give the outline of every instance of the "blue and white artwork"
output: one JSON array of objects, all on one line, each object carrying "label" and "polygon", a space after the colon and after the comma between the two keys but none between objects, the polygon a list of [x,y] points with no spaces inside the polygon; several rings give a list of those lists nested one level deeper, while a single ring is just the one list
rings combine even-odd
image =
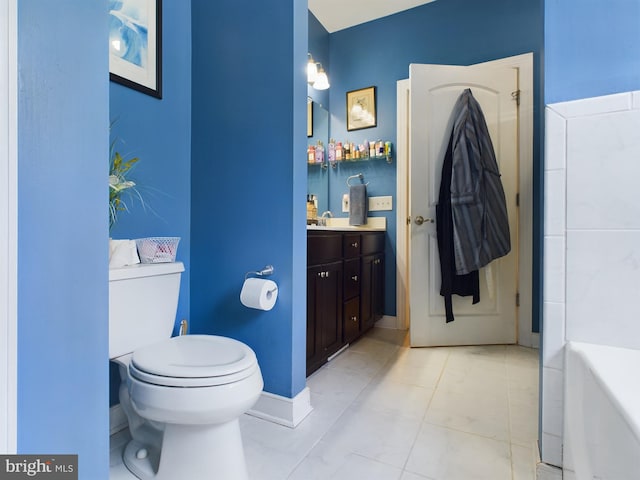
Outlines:
[{"label": "blue and white artwork", "polygon": [[162,0],[108,0],[109,10],[109,68],[111,80],[157,98],[162,98],[161,18]]},{"label": "blue and white artwork", "polygon": [[149,23],[148,0],[109,0],[110,26],[110,53],[115,56],[142,68],[146,68],[148,61],[148,37]]}]

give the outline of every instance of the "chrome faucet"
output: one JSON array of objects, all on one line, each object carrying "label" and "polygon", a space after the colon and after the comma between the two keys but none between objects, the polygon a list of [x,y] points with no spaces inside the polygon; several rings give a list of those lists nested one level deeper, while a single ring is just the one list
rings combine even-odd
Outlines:
[{"label": "chrome faucet", "polygon": [[327,219],[333,217],[333,214],[330,212],[332,211],[324,211],[321,216],[318,220],[319,226],[326,226],[327,224]]}]

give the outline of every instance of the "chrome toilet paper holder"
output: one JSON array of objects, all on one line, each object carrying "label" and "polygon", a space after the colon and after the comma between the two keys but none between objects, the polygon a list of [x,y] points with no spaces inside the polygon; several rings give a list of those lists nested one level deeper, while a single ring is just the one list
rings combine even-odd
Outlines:
[{"label": "chrome toilet paper holder", "polygon": [[251,275],[255,275],[260,277],[272,275],[273,274],[275,269],[272,265],[266,265],[262,270],[256,271],[251,271],[246,273],[245,276],[245,281]]}]

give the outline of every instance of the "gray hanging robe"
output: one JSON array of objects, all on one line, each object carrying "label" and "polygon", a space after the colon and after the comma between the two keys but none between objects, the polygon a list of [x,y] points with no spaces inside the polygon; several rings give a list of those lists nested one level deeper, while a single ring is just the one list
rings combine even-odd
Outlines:
[{"label": "gray hanging robe", "polygon": [[459,98],[454,108],[454,124],[452,134],[452,171],[450,188],[453,225],[453,236],[456,273],[462,275],[478,270],[494,260],[507,254],[511,249],[509,228],[505,196],[494,151],[483,113],[479,104],[473,96],[470,89],[466,89]]}]

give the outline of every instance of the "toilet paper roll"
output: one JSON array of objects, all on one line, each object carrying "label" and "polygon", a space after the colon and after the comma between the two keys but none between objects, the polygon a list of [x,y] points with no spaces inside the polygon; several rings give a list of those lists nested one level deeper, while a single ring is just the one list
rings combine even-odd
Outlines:
[{"label": "toilet paper roll", "polygon": [[272,309],[277,299],[278,287],[276,283],[270,280],[255,278],[247,278],[244,283],[241,291],[240,298],[242,304],[247,307],[267,311]]}]

